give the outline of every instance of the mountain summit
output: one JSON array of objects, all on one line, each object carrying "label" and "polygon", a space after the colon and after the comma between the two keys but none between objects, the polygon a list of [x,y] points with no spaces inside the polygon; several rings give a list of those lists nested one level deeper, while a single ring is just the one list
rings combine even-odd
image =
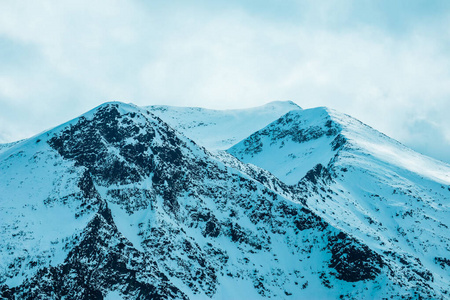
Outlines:
[{"label": "mountain summit", "polygon": [[447,298],[450,275],[448,219],[450,193],[448,165],[422,156],[350,117],[325,108],[302,110],[291,102],[277,102],[253,109],[229,111],[215,111],[196,108],[148,107],[112,102],[102,105],[77,118],[32,138],[0,147],[0,225],[0,296],[7,299],[152,299],[327,298],[331,299],[404,298]]}]

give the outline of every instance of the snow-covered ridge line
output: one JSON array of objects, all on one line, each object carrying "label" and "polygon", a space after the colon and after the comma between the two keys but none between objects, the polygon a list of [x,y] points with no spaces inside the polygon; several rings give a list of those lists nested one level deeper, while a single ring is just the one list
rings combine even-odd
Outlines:
[{"label": "snow-covered ridge line", "polygon": [[155,105],[141,106],[145,109],[165,110],[172,110],[170,109],[182,111],[184,110],[199,111],[222,113],[226,114],[231,113],[252,112],[259,111],[264,112],[270,110],[278,110],[281,108],[286,108],[290,110],[303,109],[299,105],[294,102],[289,100],[283,101],[272,101],[265,104],[259,106],[253,107],[234,109],[215,109],[200,107],[181,106],[161,105]]},{"label": "snow-covered ridge line", "polygon": [[374,157],[387,165],[398,167],[408,171],[431,179],[443,184],[450,185],[450,164],[440,161],[417,152],[409,148],[398,141],[378,131],[356,119],[350,116],[328,108],[327,110],[331,118],[342,127],[342,133],[353,146],[353,148],[357,148],[365,153]]},{"label": "snow-covered ridge line", "polygon": [[21,142],[25,140],[20,140],[18,141],[8,143],[4,143],[0,144],[0,153],[1,153],[12,147]]},{"label": "snow-covered ridge line", "polygon": [[301,109],[298,105],[291,101],[275,101],[258,107],[243,109],[217,110],[194,107],[177,107],[160,105],[156,105],[144,107],[154,113],[171,126],[200,145],[205,146],[209,151],[224,150],[228,148],[257,130],[262,128],[283,115],[289,111]]},{"label": "snow-covered ridge line", "polygon": [[[372,156],[388,166],[395,166],[410,172],[421,175],[446,185],[450,184],[450,165],[419,153],[350,116],[326,107],[318,107],[309,109],[291,111],[231,147],[228,151],[235,156],[245,161],[262,167],[272,172],[287,183],[294,184],[300,180],[303,176],[317,164],[327,165],[337,152],[340,146],[345,146],[346,149]],[[275,151],[277,155],[268,153],[263,156],[257,153],[263,144],[268,146],[265,150]],[[267,159],[266,155],[275,158]]]}]

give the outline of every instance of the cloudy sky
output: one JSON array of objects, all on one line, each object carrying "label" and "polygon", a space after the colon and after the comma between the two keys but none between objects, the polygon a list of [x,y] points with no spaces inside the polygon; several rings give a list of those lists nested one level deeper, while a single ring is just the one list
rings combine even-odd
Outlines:
[{"label": "cloudy sky", "polygon": [[42,1],[2,0],[0,4],[0,142],[7,142],[31,136],[68,120],[106,101],[117,100],[141,105],[160,104],[226,109],[256,106],[275,100],[293,100],[304,108],[327,106],[351,115],[422,153],[450,162],[450,1],[335,0],[315,1],[274,0],[180,1],[108,0]]}]

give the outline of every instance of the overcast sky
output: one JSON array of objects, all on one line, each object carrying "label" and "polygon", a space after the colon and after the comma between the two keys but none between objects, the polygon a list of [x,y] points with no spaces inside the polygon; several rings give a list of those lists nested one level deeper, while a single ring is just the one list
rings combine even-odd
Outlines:
[{"label": "overcast sky", "polygon": [[117,100],[141,105],[162,104],[226,109],[256,106],[275,100],[292,100],[304,108],[327,106],[351,115],[422,153],[450,162],[450,1],[335,0],[317,1],[266,0],[188,1],[101,0],[51,1],[0,0],[0,142],[7,142],[31,136],[68,120],[106,101]]}]

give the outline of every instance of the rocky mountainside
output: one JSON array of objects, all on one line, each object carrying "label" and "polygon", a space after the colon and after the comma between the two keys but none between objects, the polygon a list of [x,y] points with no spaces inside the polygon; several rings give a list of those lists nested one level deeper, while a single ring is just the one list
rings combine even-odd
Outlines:
[{"label": "rocky mountainside", "polygon": [[419,289],[431,287],[447,297],[450,284],[450,219],[450,166],[415,152],[353,118],[326,108],[291,111],[262,130],[256,132],[227,151],[244,162],[254,164],[271,172],[284,182],[296,186],[304,197],[303,204],[334,226],[354,236],[389,261],[393,271],[407,277],[410,285]]},{"label": "rocky mountainside", "polygon": [[[0,155],[0,297],[8,299],[195,299],[319,298],[324,299],[447,298],[449,278],[448,211],[449,200],[448,166],[425,158],[380,135],[395,151],[402,150],[401,158],[420,157],[428,168],[421,174],[419,161],[412,170],[403,168],[404,162],[384,159],[387,151],[370,152],[363,147],[377,133],[352,119],[326,110],[318,116],[308,110],[292,111],[226,152],[210,152],[201,146],[209,145],[199,138],[193,142],[188,129],[181,133],[163,121],[163,110],[159,117],[146,108],[114,102],[104,104],[81,116],[35,137],[2,147]],[[246,164],[247,160],[258,155],[279,161],[287,154],[291,170]],[[298,152],[276,152],[283,143]],[[218,119],[212,127],[226,125]],[[364,133],[365,140],[358,137],[355,133]],[[314,155],[327,147],[327,153]],[[224,141],[224,134],[215,143]],[[353,126],[364,131],[352,131]]]}]

